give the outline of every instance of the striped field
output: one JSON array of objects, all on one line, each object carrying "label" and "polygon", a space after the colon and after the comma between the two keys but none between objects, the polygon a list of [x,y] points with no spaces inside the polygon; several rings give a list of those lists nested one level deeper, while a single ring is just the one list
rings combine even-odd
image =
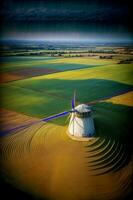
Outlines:
[{"label": "striped field", "polygon": [[[2,95],[2,105],[1,114],[2,118],[1,122],[3,131],[21,124],[35,121],[41,118],[67,110],[71,110],[71,100],[74,90],[76,90],[76,104],[93,102],[92,106],[95,128],[96,130],[95,137],[87,142],[75,141],[70,138],[67,133],[67,129],[69,121],[68,116],[52,120],[47,123],[41,122],[20,130],[11,132],[11,133],[0,138],[1,146],[1,153],[0,157],[2,166],[3,177],[12,185],[33,195],[34,197],[51,200],[108,200],[115,200],[119,199],[124,200],[131,193],[132,187],[132,154],[131,123],[133,112],[133,103],[132,99],[133,93],[133,77],[132,79],[133,68],[131,64],[117,64],[118,59],[107,60],[95,58],[69,58],[17,57],[3,59],[3,73],[22,75],[26,70],[30,71],[30,78],[26,74],[18,80],[8,78],[0,84]],[[36,68],[46,70],[47,68],[57,70],[56,73],[46,74],[44,72],[40,74],[32,73],[32,69],[37,70]]]}]

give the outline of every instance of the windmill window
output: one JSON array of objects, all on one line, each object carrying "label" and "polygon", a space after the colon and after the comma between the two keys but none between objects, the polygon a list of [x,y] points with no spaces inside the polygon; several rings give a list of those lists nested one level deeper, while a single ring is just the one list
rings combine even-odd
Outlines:
[{"label": "windmill window", "polygon": [[81,112],[76,113],[76,116],[79,118],[86,118],[90,116],[91,114],[90,110],[89,112],[85,112],[79,113]]}]

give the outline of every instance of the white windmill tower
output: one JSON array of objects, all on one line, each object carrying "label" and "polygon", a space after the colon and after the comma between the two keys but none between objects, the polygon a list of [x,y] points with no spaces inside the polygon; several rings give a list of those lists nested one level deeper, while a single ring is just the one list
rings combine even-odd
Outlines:
[{"label": "white windmill tower", "polygon": [[75,107],[75,95],[74,93],[74,97],[72,101],[72,112],[69,124],[68,131],[68,135],[72,137],[73,139],[82,140],[88,140],[93,137],[95,133],[94,122],[93,118],[92,113],[91,107],[85,104],[81,104]]}]

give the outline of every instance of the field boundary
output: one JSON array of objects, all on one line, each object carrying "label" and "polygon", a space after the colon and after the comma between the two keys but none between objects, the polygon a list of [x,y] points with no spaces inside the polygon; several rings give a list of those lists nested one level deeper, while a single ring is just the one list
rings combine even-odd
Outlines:
[{"label": "field boundary", "polygon": [[130,89],[124,89],[121,91],[116,92],[115,95],[110,95],[102,98],[96,99],[98,100],[91,101],[85,104],[92,105],[99,102],[103,102],[103,101],[111,98],[114,97],[127,93],[133,91],[133,87],[132,89],[128,88]]}]

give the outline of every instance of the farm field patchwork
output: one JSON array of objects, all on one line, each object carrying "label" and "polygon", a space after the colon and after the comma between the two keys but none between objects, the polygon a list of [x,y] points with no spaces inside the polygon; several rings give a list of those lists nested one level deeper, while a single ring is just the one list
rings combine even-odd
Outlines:
[{"label": "farm field patchwork", "polygon": [[[69,121],[68,116],[52,120],[47,123],[40,123],[6,136],[0,138],[2,146],[2,154],[1,158],[4,175],[13,186],[21,188],[36,197],[58,200],[60,199],[69,200],[86,199],[106,200],[112,198],[111,200],[125,198],[131,191],[131,185],[132,163],[131,157],[132,153],[131,134],[130,126],[133,112],[132,104],[131,100],[133,87],[132,74],[133,71],[132,64],[117,64],[116,60],[106,60],[87,58],[62,58],[45,60],[39,59],[35,59],[35,65],[38,62],[39,69],[44,65],[42,69],[46,69],[49,65],[51,69],[62,70],[56,73],[48,74],[27,78],[26,76],[20,80],[2,83],[0,85],[2,93],[2,98],[3,128],[15,126],[26,121],[30,121],[45,117],[67,110],[71,110],[71,101],[74,90],[76,90],[76,104],[81,103],[88,103],[91,101],[96,101],[92,106],[95,127],[96,129],[96,137],[88,142],[78,142],[70,139],[67,134],[67,130]],[[26,62],[16,58],[16,61],[11,61],[5,65],[5,72],[15,73],[21,75],[22,70],[26,74],[27,66],[17,65],[18,61]],[[38,69],[32,65],[32,62],[27,57],[27,62],[29,62],[29,69]],[[99,99],[109,97],[109,100],[97,101]]]},{"label": "farm field patchwork", "polygon": [[[10,83],[2,84],[1,86],[3,93],[3,106],[8,109],[12,110],[36,117],[42,117],[57,113],[70,108],[70,103],[73,92],[76,88],[77,94],[77,98],[76,98],[78,102],[87,102],[110,96],[117,95],[117,93],[124,91],[129,91],[133,89],[132,82],[132,77],[131,75],[133,70],[131,64],[116,64],[112,65],[99,66],[94,68],[80,69],[72,70],[49,75],[44,75],[11,82]],[[84,62],[85,58],[80,58],[83,62]],[[71,60],[72,63],[72,57]],[[75,57],[74,60],[75,63]]]},{"label": "farm field patchwork", "polygon": [[98,63],[97,59],[83,58],[81,59],[77,58],[78,59],[72,58],[61,58],[43,57],[35,57],[31,56],[33,57],[11,57],[7,57],[7,60],[3,58],[2,60],[1,58],[1,63],[2,67],[0,69],[1,73],[1,77],[2,81],[0,82],[6,82],[21,79],[35,76],[48,74],[51,73],[62,71],[73,70],[85,68],[90,68],[109,64],[114,62],[112,62],[107,60],[103,60],[99,62]]},{"label": "farm field patchwork", "polygon": [[37,59],[33,58],[35,57],[30,57],[27,61],[27,59],[18,60],[16,56],[16,58],[17,61],[15,63],[13,58],[12,62],[10,57],[10,62],[2,62],[1,60],[1,65],[3,65],[3,68],[2,66],[1,71],[6,72],[11,72],[15,70],[18,70],[26,68],[33,68],[33,67],[37,68],[38,67],[47,68],[49,67],[51,69],[63,70],[61,71],[75,69],[87,67],[100,66],[106,64],[104,65],[110,64],[115,62],[113,61],[106,60],[102,60],[91,58],[76,58],[78,59],[72,58],[45,58],[44,56],[44,60],[42,57]]},{"label": "farm field patchwork", "polygon": [[18,80],[24,79],[30,77],[37,76],[43,74],[43,75],[46,74],[54,73],[59,72],[59,70],[46,68],[41,68],[37,67],[39,68],[27,68],[18,70],[11,72],[3,72],[1,75],[1,81],[2,83],[7,82]]}]

